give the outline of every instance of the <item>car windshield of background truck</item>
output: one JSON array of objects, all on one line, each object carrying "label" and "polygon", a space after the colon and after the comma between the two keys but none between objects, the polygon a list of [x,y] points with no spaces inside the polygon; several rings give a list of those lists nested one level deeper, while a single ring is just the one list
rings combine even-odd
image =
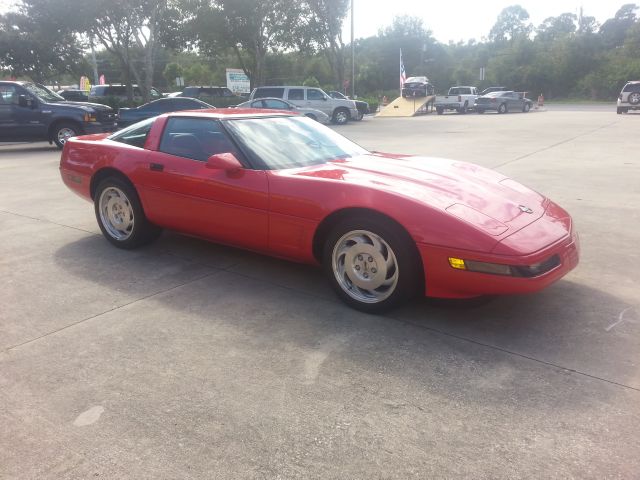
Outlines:
[{"label": "car windshield of background truck", "polygon": [[45,87],[41,85],[33,83],[26,83],[21,85],[32,94],[42,101],[45,102],[53,102],[66,101],[63,97],[51,91]]}]

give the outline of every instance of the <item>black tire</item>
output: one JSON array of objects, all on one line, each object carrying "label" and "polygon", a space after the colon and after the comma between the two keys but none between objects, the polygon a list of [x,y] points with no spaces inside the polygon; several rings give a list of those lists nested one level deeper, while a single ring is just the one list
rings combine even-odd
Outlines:
[{"label": "black tire", "polygon": [[640,92],[634,92],[630,94],[628,98],[628,102],[632,105],[639,105],[640,103]]},{"label": "black tire", "polygon": [[466,114],[468,109],[468,104],[466,101],[463,106],[457,111],[461,114]]},{"label": "black tire", "polygon": [[[424,284],[420,258],[415,244],[409,235],[400,227],[388,219],[374,217],[345,219],[336,224],[326,239],[323,251],[323,266],[331,284],[339,297],[348,305],[355,309],[369,313],[381,313],[406,301],[418,293]],[[382,248],[376,249],[375,242],[368,243],[367,241],[349,243],[349,238],[377,239]],[[353,281],[357,281],[366,286],[369,282],[372,288],[359,288]],[[378,282],[393,282],[388,286],[383,285],[373,288]],[[374,253],[365,253],[368,248]]]},{"label": "black tire", "polygon": [[[101,181],[96,188],[94,199],[94,209],[99,226],[106,239],[118,248],[127,249],[133,249],[149,243],[156,239],[163,230],[147,220],[137,193],[135,189],[129,182],[117,177],[108,177]],[[123,220],[116,222],[124,226],[120,231],[112,222],[119,215]],[[115,195],[115,201],[108,201],[106,196],[103,200],[103,195]],[[116,207],[124,207],[121,212],[116,211]],[[129,229],[123,225],[131,224]],[[122,193],[124,197],[120,196],[118,192]]]},{"label": "black tire", "polygon": [[440,107],[436,107],[436,111],[438,115],[442,115],[443,113],[443,108]]},{"label": "black tire", "polygon": [[483,109],[476,109],[477,113],[480,114],[484,114],[485,112],[485,110]]},{"label": "black tire", "polygon": [[332,117],[332,121],[336,124],[339,125],[343,125],[347,123],[349,121],[350,117],[349,111],[345,108],[337,108],[334,112]]},{"label": "black tire", "polygon": [[529,103],[525,102],[524,107],[523,105],[523,110],[521,110],[525,113],[527,113],[529,112],[531,107]]},{"label": "black tire", "polygon": [[51,131],[51,138],[57,146],[58,148],[62,149],[67,139],[76,136],[81,135],[84,133],[81,127],[77,124],[70,122],[59,122],[54,125]]},{"label": "black tire", "polygon": [[497,113],[500,114],[507,113],[508,111],[506,103],[502,103],[498,108],[498,109]]}]

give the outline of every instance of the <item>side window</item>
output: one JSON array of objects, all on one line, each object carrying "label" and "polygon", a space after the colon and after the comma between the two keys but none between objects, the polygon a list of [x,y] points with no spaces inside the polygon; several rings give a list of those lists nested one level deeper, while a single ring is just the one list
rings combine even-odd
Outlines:
[{"label": "side window", "polygon": [[304,100],[304,90],[302,89],[290,89],[288,93],[288,100]]},{"label": "side window", "polygon": [[288,110],[290,106],[286,103],[282,101],[274,99],[266,99],[262,101],[265,107],[266,108],[273,109],[277,109]]},{"label": "side window", "polygon": [[274,97],[279,98],[283,98],[284,94],[284,88],[262,87],[256,89],[253,98],[258,99],[256,98]]},{"label": "side window", "polygon": [[237,156],[237,150],[225,134],[217,121],[203,118],[173,117],[168,120],[161,141],[159,150],[165,153],[204,162],[213,154],[232,152]]},{"label": "side window", "polygon": [[308,89],[307,92],[307,100],[322,100],[326,97],[325,96],[320,90],[314,89]]},{"label": "side window", "polygon": [[0,85],[0,105],[6,105],[14,103],[18,103],[17,97],[16,90],[14,85]]},{"label": "side window", "polygon": [[144,148],[145,143],[155,119],[153,118],[135,124],[113,135],[108,139],[140,148]]}]

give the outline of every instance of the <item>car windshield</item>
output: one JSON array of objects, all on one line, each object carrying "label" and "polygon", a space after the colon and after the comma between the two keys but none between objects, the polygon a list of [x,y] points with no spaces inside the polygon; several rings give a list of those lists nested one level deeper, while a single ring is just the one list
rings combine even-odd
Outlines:
[{"label": "car windshield", "polygon": [[427,83],[427,77],[421,76],[417,76],[419,77],[408,77],[405,83]]},{"label": "car windshield", "polygon": [[32,94],[42,101],[45,102],[53,102],[66,101],[63,97],[53,92],[42,85],[33,83],[24,83],[22,86]]},{"label": "car windshield", "polygon": [[339,158],[348,158],[369,153],[366,150],[331,130],[306,117],[269,117],[259,118],[226,120],[225,124],[233,135],[254,155],[263,161],[268,169],[283,169],[310,166],[324,163]]}]

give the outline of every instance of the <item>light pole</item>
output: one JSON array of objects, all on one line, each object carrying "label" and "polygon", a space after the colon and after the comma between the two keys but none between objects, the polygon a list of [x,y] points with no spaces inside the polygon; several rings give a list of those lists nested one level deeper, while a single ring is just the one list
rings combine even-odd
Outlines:
[{"label": "light pole", "polygon": [[352,69],[351,74],[351,99],[355,98],[355,58],[354,35],[354,1],[356,0],[351,0],[351,65]]}]

